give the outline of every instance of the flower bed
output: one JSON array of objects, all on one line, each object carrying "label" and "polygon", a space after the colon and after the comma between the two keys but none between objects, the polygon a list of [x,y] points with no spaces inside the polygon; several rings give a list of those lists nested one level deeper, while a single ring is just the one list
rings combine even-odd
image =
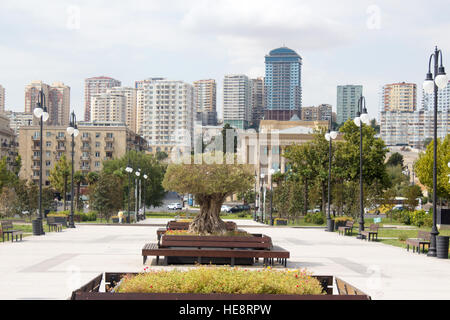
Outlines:
[{"label": "flower bed", "polygon": [[174,235],[183,236],[205,236],[203,237],[212,236],[222,236],[220,237],[229,236],[249,237],[253,236],[253,235],[245,231],[240,230],[232,231],[228,231],[224,233],[220,233],[207,235],[203,235],[198,233],[191,232],[187,230],[174,230],[168,229],[165,233],[165,235],[169,235],[176,236]]},{"label": "flower bed", "polygon": [[[228,268],[199,267],[186,272],[178,271],[146,272],[138,274],[112,273],[104,273],[104,283],[101,274],[80,288],[72,293],[71,300],[227,300],[363,300],[370,300],[370,296],[338,278],[331,276],[315,276],[304,270],[291,270],[279,271],[268,268],[256,270]],[[333,291],[333,285],[334,281],[338,290],[337,295]],[[105,287],[105,292],[100,292],[102,283]]]}]

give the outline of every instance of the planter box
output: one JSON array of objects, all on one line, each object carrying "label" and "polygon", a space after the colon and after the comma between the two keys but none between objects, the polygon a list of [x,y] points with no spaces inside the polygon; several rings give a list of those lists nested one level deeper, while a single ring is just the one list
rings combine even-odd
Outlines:
[{"label": "planter box", "polygon": [[[182,293],[127,293],[99,292],[100,287],[105,286],[111,288],[115,287],[122,277],[127,274],[134,275],[138,273],[105,273],[105,282],[102,283],[103,274],[99,275],[89,282],[77,290],[73,291],[70,299],[73,300],[371,300],[370,296],[340,279],[332,276],[312,276],[319,280],[326,294],[324,295],[285,295],[263,294],[204,294]],[[338,289],[337,295],[333,291],[333,282],[335,282]]]},{"label": "planter box", "polygon": [[277,219],[275,221],[277,226],[278,225],[286,225],[288,224],[288,220],[286,219]]}]

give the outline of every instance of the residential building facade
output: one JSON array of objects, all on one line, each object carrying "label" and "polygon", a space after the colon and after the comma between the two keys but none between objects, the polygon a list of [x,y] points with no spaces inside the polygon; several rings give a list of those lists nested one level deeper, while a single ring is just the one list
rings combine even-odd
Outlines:
[{"label": "residential building facade", "polygon": [[84,94],[85,104],[85,108],[84,121],[91,121],[91,98],[93,95],[104,94],[108,88],[117,87],[121,87],[121,82],[118,80],[109,77],[101,76],[99,77],[94,77],[85,79],[85,90]]},{"label": "residential building facade", "polygon": [[302,104],[302,89],[301,80],[302,58],[293,50],[286,47],[281,47],[271,51],[265,57],[265,104],[265,114],[264,119],[269,120],[290,120],[294,114],[300,115]]},{"label": "residential building facade", "polygon": [[248,76],[240,74],[235,75],[227,75],[224,77],[223,88],[223,123],[228,124],[237,129],[246,129],[251,121],[251,109],[252,105],[251,96],[251,82]]},{"label": "residential building facade", "polygon": [[[127,150],[134,150],[145,151],[147,142],[126,127],[124,123],[92,122],[78,122],[79,135],[75,138],[74,157],[74,170],[86,174],[92,171],[100,172],[103,166],[103,161],[121,157],[126,154]],[[66,133],[67,126],[45,126],[43,136],[43,153],[42,155],[43,185],[50,185],[49,179],[50,173],[59,159],[65,154],[68,161],[71,161],[71,137]],[[39,181],[40,163],[40,126],[27,126],[19,128],[19,151],[22,161],[22,166],[19,174],[21,178],[37,182]]]},{"label": "residential building facade", "polygon": [[1,84],[0,86],[0,113],[3,113],[5,110],[5,89]]},{"label": "residential building facade", "polygon": [[193,83],[194,89],[194,97],[196,117],[196,122],[200,123],[204,126],[215,126],[217,123],[217,94],[216,81],[213,79],[209,79],[205,80],[198,80]]},{"label": "residential building facade", "polygon": [[22,126],[28,126],[32,125],[33,121],[33,114],[31,113],[22,112],[18,112],[7,110],[9,111],[5,111],[5,116],[8,117],[10,124],[9,123],[10,128],[14,131],[16,135],[19,133],[19,128]]},{"label": "residential building facade", "polygon": [[173,147],[179,145],[184,145],[189,142],[192,146],[193,141],[195,108],[194,99],[194,87],[190,84],[181,81],[156,78],[151,78],[139,83],[142,88],[138,90],[137,99],[137,112],[138,132],[147,140],[149,147],[148,151],[154,153],[160,151],[170,153]]},{"label": "residential building facade", "polygon": [[251,123],[252,127],[258,128],[261,120],[264,119],[265,101],[265,94],[264,77],[259,77],[251,80]]},{"label": "residential building facade", "polygon": [[105,93],[104,94],[92,95],[91,98],[91,121],[113,122],[117,122],[126,123],[126,110],[127,100],[125,96],[121,94]]},{"label": "residential building facade", "polygon": [[[444,89],[438,89],[438,99],[437,103],[438,111],[449,111],[450,109],[450,81]],[[434,109],[434,93],[429,94],[424,92],[422,88],[422,109],[428,111],[433,111]]]},{"label": "residential building facade", "polygon": [[337,123],[341,124],[345,122],[349,119],[353,119],[357,116],[358,108],[358,102],[362,94],[363,89],[362,85],[338,85],[337,88],[337,102],[336,106],[337,116]]},{"label": "residential building facade", "polygon": [[0,159],[6,158],[6,161],[9,168],[12,169],[15,164],[15,160],[17,156],[17,142],[16,135],[13,129],[10,128],[10,122],[8,117],[4,114],[0,112]]},{"label": "residential building facade", "polygon": [[387,84],[382,87],[380,111],[390,111],[411,112],[417,110],[417,86],[413,83],[408,83],[403,82],[399,83]]},{"label": "residential building facade", "polygon": [[[328,104],[322,104],[318,106],[302,107],[301,114],[301,120],[308,121],[326,121],[330,119],[333,115],[332,108],[332,106]],[[334,120],[336,119],[331,119]]]}]

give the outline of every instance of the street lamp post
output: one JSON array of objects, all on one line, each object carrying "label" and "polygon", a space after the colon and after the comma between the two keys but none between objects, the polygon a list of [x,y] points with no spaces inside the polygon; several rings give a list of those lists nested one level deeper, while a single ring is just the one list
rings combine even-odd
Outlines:
[{"label": "street lamp post", "polygon": [[74,208],[73,204],[74,194],[74,144],[75,146],[74,138],[78,136],[79,132],[77,128],[76,117],[74,110],[71,114],[69,126],[67,129],[67,133],[71,136],[71,167],[72,165],[71,172],[71,209],[69,219],[69,228],[75,228],[74,219]]},{"label": "street lamp post", "polygon": [[265,175],[266,174],[262,173],[260,175],[260,187],[259,210],[261,214],[261,222],[264,222],[264,206],[265,202],[263,197],[264,197],[263,191],[264,187],[264,181]]},{"label": "street lamp post", "polygon": [[146,185],[145,183],[148,178],[148,175],[144,174],[143,177],[144,178],[143,183],[144,183],[143,190],[143,215],[144,219],[146,218],[145,214],[146,204],[146,200],[145,191]]},{"label": "street lamp post", "polygon": [[270,225],[273,226],[273,216],[272,218],[273,212],[273,179],[272,175],[280,170],[278,169],[276,170],[272,168],[271,170],[270,168]]},{"label": "street lamp post", "polygon": [[360,131],[360,211],[359,230],[358,239],[364,239],[364,237],[361,233],[364,229],[364,212],[363,189],[363,153],[362,155],[363,149],[363,133],[362,128],[364,124],[368,125],[370,123],[370,119],[366,108],[366,104],[364,96],[361,96],[358,101],[358,111],[357,116],[354,120],[354,123],[359,127]]},{"label": "street lamp post", "polygon": [[[433,257],[437,257],[436,246],[436,238],[439,233],[436,225],[437,215],[437,131],[438,97],[438,89],[444,89],[448,83],[448,78],[442,63],[442,51],[436,47],[434,53],[431,54],[429,60],[429,67],[428,72],[426,75],[426,79],[423,84],[424,91],[429,94],[434,93],[434,149],[433,160],[434,158],[433,169],[433,224],[431,234],[429,249],[427,255]],[[433,58],[434,60],[434,77],[431,71],[431,64]],[[438,64],[440,59],[440,65]]]},{"label": "street lamp post", "polygon": [[255,197],[254,202],[254,216],[253,218],[255,222],[256,220],[257,214],[256,210],[257,204],[256,187],[257,178],[258,178],[256,170],[255,173],[254,178],[255,176],[254,192]]},{"label": "street lamp post", "polygon": [[46,100],[45,95],[41,89],[40,94],[40,99],[37,103],[37,105],[33,112],[36,117],[40,119],[40,156],[39,187],[39,201],[38,205],[39,209],[39,215],[37,219],[38,221],[40,236],[45,234],[43,227],[42,203],[42,173],[43,165],[42,167],[43,151],[43,123],[47,121],[49,117],[45,104]]},{"label": "street lamp post", "polygon": [[331,232],[335,231],[334,230],[334,220],[331,219],[331,177],[332,155],[332,140],[336,139],[337,137],[337,133],[336,131],[332,131],[332,118],[330,115],[330,122],[328,131],[325,135],[325,139],[330,142],[329,143],[329,162],[328,183],[328,196],[327,217],[327,227],[326,231]]},{"label": "street lamp post", "polygon": [[135,173],[136,176],[135,181],[135,221],[137,221],[137,219],[139,207],[139,186],[140,178],[139,180],[140,174],[140,169],[137,169]]},{"label": "street lamp post", "polygon": [[131,195],[130,197],[131,191],[131,175],[133,171],[134,170],[130,167],[130,163],[129,158],[128,156],[128,165],[125,170],[128,174],[129,178],[128,189],[128,208],[127,213],[128,219],[128,223],[131,223],[130,216],[130,205]]}]

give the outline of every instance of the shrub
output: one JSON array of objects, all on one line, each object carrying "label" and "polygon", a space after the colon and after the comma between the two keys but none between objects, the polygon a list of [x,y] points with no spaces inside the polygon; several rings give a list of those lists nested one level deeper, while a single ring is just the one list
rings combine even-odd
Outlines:
[{"label": "shrub", "polygon": [[353,221],[353,218],[348,216],[344,216],[340,217],[334,218],[335,223],[344,223],[344,224],[348,221]]},{"label": "shrub", "polygon": [[304,221],[307,223],[311,223],[320,225],[325,223],[325,214],[321,212],[316,212],[318,213],[308,213],[305,217]]},{"label": "shrub", "polygon": [[401,241],[406,241],[408,239],[408,235],[405,233],[401,233],[400,235],[399,233],[398,240]]},{"label": "shrub", "polygon": [[308,294],[313,295],[324,294],[320,282],[316,279],[312,277],[310,273],[305,270],[285,270],[281,271],[275,270],[269,268],[261,270],[250,271],[246,269],[239,268],[215,267],[206,267],[204,266],[186,271],[173,270],[167,271],[151,271],[132,276],[125,276],[123,280],[115,292],[120,293],[186,293],[209,294],[213,293],[234,294],[294,294],[303,295]]}]

